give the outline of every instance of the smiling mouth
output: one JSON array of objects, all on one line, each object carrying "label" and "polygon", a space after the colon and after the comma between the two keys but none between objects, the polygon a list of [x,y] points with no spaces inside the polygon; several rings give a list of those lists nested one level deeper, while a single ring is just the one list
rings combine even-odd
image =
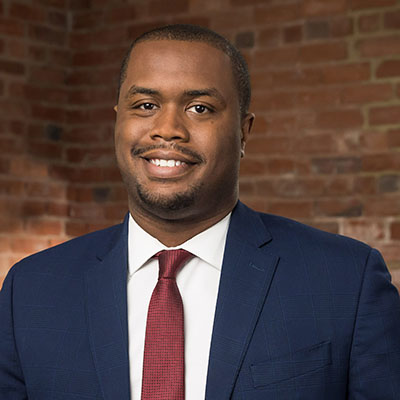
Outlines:
[{"label": "smiling mouth", "polygon": [[147,159],[150,163],[157,166],[157,167],[168,168],[178,167],[181,166],[188,165],[188,163],[184,161],[171,159],[166,159],[150,158],[152,159]]}]

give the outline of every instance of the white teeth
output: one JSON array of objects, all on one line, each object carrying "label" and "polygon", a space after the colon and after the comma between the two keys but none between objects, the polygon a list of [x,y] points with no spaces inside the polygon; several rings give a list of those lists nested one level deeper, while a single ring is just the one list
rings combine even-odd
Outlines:
[{"label": "white teeth", "polygon": [[155,165],[157,166],[164,167],[173,167],[182,165],[185,162],[178,160],[174,160],[156,159],[150,159],[150,162]]}]

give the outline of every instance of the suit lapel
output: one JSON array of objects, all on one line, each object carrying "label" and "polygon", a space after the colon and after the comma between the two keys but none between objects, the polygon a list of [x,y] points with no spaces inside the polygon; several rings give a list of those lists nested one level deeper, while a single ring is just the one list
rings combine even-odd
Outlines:
[{"label": "suit lapel", "polygon": [[127,238],[128,216],[111,239],[111,245],[106,249],[99,248],[100,254],[96,263],[86,274],[86,293],[87,297],[86,308],[89,330],[90,343],[94,362],[102,391],[105,400],[120,399],[129,399],[130,395],[127,314]]},{"label": "suit lapel", "polygon": [[256,213],[239,202],[232,214],[224,255],[213,330],[208,371],[206,393],[206,399],[212,400],[216,399],[220,400],[229,399],[231,395],[242,362],[269,289],[279,257],[268,253],[265,244],[272,240],[270,235],[257,213]]}]

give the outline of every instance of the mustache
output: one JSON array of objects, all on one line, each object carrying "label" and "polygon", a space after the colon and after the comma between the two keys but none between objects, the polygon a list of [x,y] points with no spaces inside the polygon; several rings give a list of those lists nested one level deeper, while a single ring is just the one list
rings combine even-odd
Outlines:
[{"label": "mustache", "polygon": [[186,148],[177,144],[173,144],[169,146],[166,146],[161,144],[159,145],[153,145],[141,147],[137,147],[132,150],[131,153],[134,156],[139,156],[147,152],[154,150],[162,149],[165,150],[174,150],[179,152],[190,157],[192,159],[197,163],[202,163],[204,162],[204,158],[198,153],[192,150]]}]

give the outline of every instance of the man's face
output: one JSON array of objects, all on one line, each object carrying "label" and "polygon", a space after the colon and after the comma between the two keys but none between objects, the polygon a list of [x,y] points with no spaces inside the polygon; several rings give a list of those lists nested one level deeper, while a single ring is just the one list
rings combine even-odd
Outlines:
[{"label": "man's face", "polygon": [[240,117],[238,95],[229,58],[221,51],[204,43],[166,40],[140,42],[132,51],[126,78],[121,88],[117,111],[115,139],[117,161],[127,188],[131,213],[139,212],[165,219],[206,218],[232,208],[237,200],[237,189],[239,162],[244,143],[251,126],[252,116]]}]

